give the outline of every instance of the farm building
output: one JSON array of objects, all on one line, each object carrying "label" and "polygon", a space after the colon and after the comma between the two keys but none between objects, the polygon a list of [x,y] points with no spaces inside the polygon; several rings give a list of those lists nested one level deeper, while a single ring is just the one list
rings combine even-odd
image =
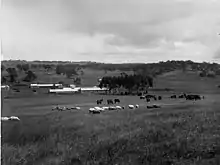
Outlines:
[{"label": "farm building", "polygon": [[49,89],[49,93],[58,93],[56,94],[60,93],[64,93],[62,94],[67,93],[79,93],[83,92],[81,93],[88,92],[105,92],[109,90],[107,88],[91,87],[79,87],[71,88],[67,87],[69,88],[55,89]]},{"label": "farm building", "polygon": [[100,88],[96,86],[92,87],[83,87],[81,88],[81,92],[104,92],[108,91],[108,88]]},{"label": "farm building", "polygon": [[75,93],[79,93],[80,92],[80,88],[64,88],[60,89],[48,89],[50,90],[47,92],[51,93],[60,94],[63,93],[61,94]]},{"label": "farm building", "polygon": [[64,86],[61,84],[30,84],[30,88],[52,88],[53,87],[57,88],[61,88]]}]

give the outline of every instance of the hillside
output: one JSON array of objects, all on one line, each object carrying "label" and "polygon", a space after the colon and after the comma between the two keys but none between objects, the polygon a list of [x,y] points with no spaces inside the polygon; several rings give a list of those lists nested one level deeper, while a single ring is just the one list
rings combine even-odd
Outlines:
[{"label": "hillside", "polygon": [[[15,68],[16,72],[16,76],[15,81],[22,83],[32,83],[36,82],[43,83],[55,83],[62,82],[65,84],[74,84],[82,86],[92,86],[97,85],[98,81],[97,80],[105,76],[115,76],[119,75],[123,72],[129,74],[137,73],[150,75],[154,77],[161,75],[170,77],[173,71],[191,71],[199,75],[199,71],[207,73],[211,70],[215,75],[219,75],[220,71],[220,65],[213,63],[214,64],[206,63],[195,63],[191,61],[171,61],[155,63],[143,64],[109,64],[89,62],[75,62],[47,61],[31,61],[33,62],[25,61],[2,61],[1,71],[2,75],[2,84],[6,84],[11,83],[9,73],[7,70],[9,68]],[[37,77],[25,82],[23,80],[27,75],[28,70],[34,73]],[[80,79],[80,82],[75,82],[76,78]]]}]

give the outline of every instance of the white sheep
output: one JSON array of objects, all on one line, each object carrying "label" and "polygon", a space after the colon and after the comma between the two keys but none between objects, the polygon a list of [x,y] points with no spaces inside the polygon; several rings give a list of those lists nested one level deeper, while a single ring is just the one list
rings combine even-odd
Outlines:
[{"label": "white sheep", "polygon": [[19,118],[15,116],[11,116],[10,118],[9,116],[9,120],[21,121],[20,120]]},{"label": "white sheep", "polygon": [[109,110],[116,110],[117,108],[113,106],[111,106],[110,105]]},{"label": "white sheep", "polygon": [[12,117],[1,117],[1,121],[7,121],[11,120],[16,121],[20,121],[20,119],[19,118],[15,116],[10,116]]},{"label": "white sheep", "polygon": [[139,105],[137,104],[134,106],[137,108],[139,108]]},{"label": "white sheep", "polygon": [[9,119],[9,117],[1,117],[1,121],[8,121]]},{"label": "white sheep", "polygon": [[102,107],[104,111],[105,110],[109,110],[109,107]]},{"label": "white sheep", "polygon": [[131,109],[134,109],[136,107],[133,105],[129,105],[127,106]]},{"label": "white sheep", "polygon": [[94,107],[95,109],[100,111],[104,111],[104,109],[100,107]]},{"label": "white sheep", "polygon": [[122,109],[122,107],[120,106],[116,106],[117,109]]},{"label": "white sheep", "polygon": [[91,113],[100,113],[100,110],[98,110],[94,108],[90,108],[89,111]]}]

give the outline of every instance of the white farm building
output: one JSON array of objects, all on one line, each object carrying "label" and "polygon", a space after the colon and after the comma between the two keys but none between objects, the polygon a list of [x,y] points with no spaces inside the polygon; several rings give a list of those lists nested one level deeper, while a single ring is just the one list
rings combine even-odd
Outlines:
[{"label": "white farm building", "polygon": [[71,87],[59,89],[49,89],[49,93],[58,93],[56,94],[60,93],[60,94],[62,93],[64,94],[67,93],[65,94],[70,93],[78,93],[93,92],[105,92],[109,90],[106,88],[101,88],[94,86],[96,87],[81,87],[69,88]]},{"label": "white farm building", "polygon": [[61,84],[30,84],[30,88],[50,88],[54,87],[58,88],[62,88],[64,86]]}]

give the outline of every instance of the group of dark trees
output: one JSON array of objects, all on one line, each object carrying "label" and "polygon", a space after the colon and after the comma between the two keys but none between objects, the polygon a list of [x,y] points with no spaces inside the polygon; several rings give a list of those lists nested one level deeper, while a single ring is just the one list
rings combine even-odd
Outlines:
[{"label": "group of dark trees", "polygon": [[64,74],[68,77],[66,78],[71,78],[71,77],[79,75],[78,74],[78,72],[80,69],[81,68],[76,65],[71,64],[67,64],[65,65],[57,65],[56,68],[56,74]]},{"label": "group of dark trees", "polygon": [[153,78],[151,77],[139,74],[128,75],[126,74],[122,74],[119,76],[111,76],[103,77],[99,85],[100,88],[107,87],[105,88],[109,88],[110,92],[112,91],[116,92],[118,89],[123,88],[127,90],[129,92],[127,93],[132,93],[134,91],[145,91],[149,88],[147,87],[153,87]]},{"label": "group of dark trees", "polygon": [[17,72],[15,68],[7,68],[6,71],[8,72],[10,80],[8,81],[13,82],[15,82],[17,77],[18,77],[18,76]]},{"label": "group of dark trees", "polygon": [[30,66],[29,68],[29,64],[17,64],[16,66],[19,71],[25,71],[25,72],[29,70]]},{"label": "group of dark trees", "polygon": [[[7,72],[8,76],[2,77],[2,81],[14,82],[18,79],[20,72],[26,72],[26,77],[22,80],[27,81],[33,81],[37,77],[33,71],[39,69],[47,71],[54,71],[58,74],[64,74],[68,78],[72,78],[76,83],[80,84],[80,79],[79,75],[84,74],[81,68],[85,68],[97,70],[103,70],[107,73],[109,71],[131,72],[137,74],[135,75],[140,75],[154,77],[161,74],[171,71],[177,70],[182,70],[184,71],[189,70],[196,71],[200,71],[200,77],[215,77],[216,75],[220,75],[220,65],[216,63],[206,63],[208,62],[198,63],[190,61],[169,61],[156,63],[140,64],[131,63],[129,64],[108,64],[92,62],[81,62],[59,61],[37,61],[29,62],[22,60],[13,61],[12,59],[8,61],[2,61],[1,69]],[[11,67],[5,67],[9,65]]]},{"label": "group of dark trees", "polygon": [[23,71],[27,74],[26,75],[22,80],[23,81],[30,82],[36,79],[37,77],[30,69],[29,71],[30,67],[29,69],[29,64],[18,64],[16,65],[17,69],[13,67],[9,67],[7,68],[3,65],[1,65],[1,72],[6,71],[7,73],[7,75],[2,75],[1,79],[1,83],[4,84],[8,82],[13,83],[18,82],[18,74],[17,70],[22,71]]}]

